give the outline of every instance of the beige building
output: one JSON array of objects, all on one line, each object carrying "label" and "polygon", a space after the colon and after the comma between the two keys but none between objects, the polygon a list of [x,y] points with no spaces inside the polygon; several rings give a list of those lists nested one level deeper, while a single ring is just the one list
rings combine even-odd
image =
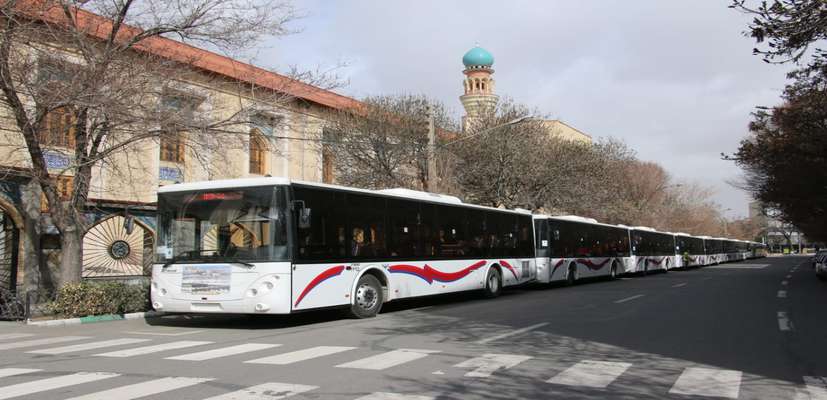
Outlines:
[{"label": "beige building", "polygon": [[[132,278],[145,275],[151,261],[154,242],[156,193],[159,186],[179,182],[271,175],[303,180],[333,182],[332,158],[318,142],[332,113],[361,108],[361,102],[218,54],[162,37],[147,43],[147,49],[153,54],[191,67],[191,73],[158,98],[148,100],[175,111],[191,113],[193,117],[212,121],[244,116],[250,123],[235,125],[226,137],[201,137],[189,132],[142,141],[92,168],[87,217],[92,223],[84,238],[83,277],[88,278]],[[50,222],[48,208],[37,183],[27,176],[30,160],[22,134],[15,129],[0,129],[0,220],[0,290],[23,291],[50,286],[54,282],[60,255],[58,231]],[[50,173],[57,179],[60,195],[68,197],[72,189],[74,150],[73,116],[58,110],[49,114],[41,136],[44,145],[44,157]],[[53,60],[72,62],[71,52],[44,44],[45,52]],[[80,9],[78,20],[93,26],[105,25],[110,21]],[[252,98],[242,89],[250,87],[265,95]],[[1,110],[6,121],[13,120],[7,111]],[[46,70],[46,63],[38,61],[37,68]],[[91,36],[106,30],[89,29]],[[207,141],[213,141],[212,146],[198,146]],[[131,228],[124,222],[135,221]]]}]

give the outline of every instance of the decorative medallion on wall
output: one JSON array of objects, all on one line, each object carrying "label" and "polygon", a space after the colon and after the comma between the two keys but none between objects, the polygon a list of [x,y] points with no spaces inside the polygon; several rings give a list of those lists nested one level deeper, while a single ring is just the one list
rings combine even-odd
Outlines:
[{"label": "decorative medallion on wall", "polygon": [[124,216],[117,215],[101,221],[88,230],[83,240],[83,277],[141,276],[149,274],[152,262],[152,251],[154,239],[154,233],[140,224],[135,224],[131,234],[124,227]]}]

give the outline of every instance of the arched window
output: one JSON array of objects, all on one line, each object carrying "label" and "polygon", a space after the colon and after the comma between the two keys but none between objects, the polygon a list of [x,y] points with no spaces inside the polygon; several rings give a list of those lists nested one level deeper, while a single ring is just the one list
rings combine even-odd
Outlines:
[{"label": "arched window", "polygon": [[40,141],[43,145],[73,149],[75,145],[75,125],[77,120],[71,108],[69,107],[62,107],[51,110],[46,114],[45,121],[43,128],[40,133]]},{"label": "arched window", "polygon": [[258,129],[252,129],[250,133],[249,144],[249,148],[250,152],[249,157],[249,173],[263,175],[265,174],[267,148],[265,139]]}]

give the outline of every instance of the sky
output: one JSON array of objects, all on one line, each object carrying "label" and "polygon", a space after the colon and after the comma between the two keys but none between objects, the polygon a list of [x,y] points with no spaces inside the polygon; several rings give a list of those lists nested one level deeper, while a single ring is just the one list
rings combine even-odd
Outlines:
[{"label": "sky", "polygon": [[664,166],[676,182],[701,184],[714,190],[713,198],[731,219],[748,215],[748,195],[730,184],[742,175],[732,162],[721,160],[721,153],[733,153],[747,133],[747,125],[756,105],[777,105],[788,67],[767,64],[753,54],[754,40],[743,35],[751,18],[727,7],[727,0],[536,1],[352,0],[297,0],[295,4],[307,15],[292,25],[301,32],[266,41],[255,62],[284,71],[292,65],[307,69],[331,69],[348,83],[335,91],[353,97],[402,93],[423,94],[441,101],[461,116],[462,55],[477,43],[495,56],[496,93],[560,119],[595,138],[612,137],[625,141],[642,160],[654,161]]}]

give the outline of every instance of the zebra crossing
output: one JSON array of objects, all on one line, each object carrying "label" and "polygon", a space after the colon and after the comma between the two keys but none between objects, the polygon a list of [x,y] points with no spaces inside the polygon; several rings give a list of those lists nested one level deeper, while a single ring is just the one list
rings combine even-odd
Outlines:
[{"label": "zebra crossing", "polygon": [[[30,335],[21,336],[5,335],[0,337],[0,349],[20,349],[23,353],[41,356],[61,357],[78,355],[109,358],[156,357],[173,362],[209,361],[236,357],[241,364],[286,366],[315,360],[336,359],[329,366],[336,368],[369,371],[397,370],[408,365],[415,365],[425,358],[442,356],[441,350],[404,348],[384,350],[380,352],[352,346],[313,346],[305,348],[281,350],[282,344],[270,343],[234,343],[230,345],[194,340],[176,340],[156,343],[167,339],[132,338],[128,337],[100,340],[85,336],[66,336],[35,338]],[[547,371],[544,376],[536,376],[553,388],[577,387],[608,390],[611,385],[634,368],[633,364],[616,360],[582,360],[563,367],[557,365],[549,370],[537,369],[544,360],[529,355],[487,353],[476,356],[471,356],[459,363],[451,362],[450,375],[479,380],[488,379],[526,363],[532,363],[535,370]],[[0,400],[97,382],[120,376],[118,373],[95,371],[68,373],[56,376],[38,368],[0,368]],[[667,394],[705,398],[739,399],[744,374],[740,371],[696,366],[688,366],[676,374]],[[164,377],[90,393],[79,393],[71,399],[131,399],[160,394],[207,383],[217,379],[206,377]],[[269,398],[285,398],[320,389],[318,386],[285,382],[266,382],[209,398],[215,400],[262,398],[262,393],[268,393]],[[827,377],[806,376],[796,393],[795,400],[827,400]],[[360,396],[359,399],[376,400],[389,399],[412,400],[433,399],[429,396],[380,392]],[[34,376],[35,380],[5,385],[3,380]],[[434,375],[446,375],[441,369]]]}]

